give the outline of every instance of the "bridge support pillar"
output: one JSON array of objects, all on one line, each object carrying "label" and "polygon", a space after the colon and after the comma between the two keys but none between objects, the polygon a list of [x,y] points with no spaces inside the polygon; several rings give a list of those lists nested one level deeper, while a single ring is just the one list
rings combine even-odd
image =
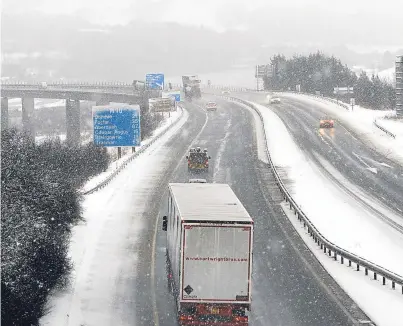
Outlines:
[{"label": "bridge support pillar", "polygon": [[80,144],[81,133],[80,118],[80,100],[74,100],[66,99],[66,139],[67,143],[73,146],[79,146]]},{"label": "bridge support pillar", "polygon": [[2,97],[1,100],[1,130],[5,130],[8,129],[9,124],[8,107],[8,98],[6,97]]},{"label": "bridge support pillar", "polygon": [[34,117],[35,119],[34,110],[34,98],[24,97],[22,99],[22,119],[23,129],[30,137],[35,138],[35,124]]}]

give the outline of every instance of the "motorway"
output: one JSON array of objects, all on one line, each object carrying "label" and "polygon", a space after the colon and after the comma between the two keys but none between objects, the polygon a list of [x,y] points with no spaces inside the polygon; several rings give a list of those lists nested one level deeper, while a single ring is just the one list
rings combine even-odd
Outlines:
[{"label": "motorway", "polygon": [[[281,103],[269,106],[282,120],[300,149],[336,183],[363,205],[370,207],[377,215],[381,219],[403,234],[403,203],[402,199],[403,189],[403,166],[399,165],[393,161],[371,149],[368,145],[361,141],[354,131],[348,129],[340,122],[336,120],[334,129],[319,129],[319,120],[326,115],[318,107],[296,99],[284,96]],[[318,158],[318,154],[328,162],[345,178],[352,184],[358,186],[362,192],[367,194],[373,204],[370,206],[338,179],[327,172],[323,164]],[[379,203],[393,211],[400,220],[392,220],[376,208],[380,205],[375,204]],[[264,103],[268,103],[264,95],[258,94],[248,94],[248,100]],[[245,98],[244,95],[238,94]]]},{"label": "motorway", "polygon": [[187,182],[192,176],[188,174],[185,157],[190,146],[207,148],[211,157],[209,173],[196,175],[212,182],[228,183],[233,189],[254,219],[255,227],[252,284],[252,311],[250,317],[250,326],[348,326],[360,319],[364,320],[368,318],[325,271],[302,241],[282,211],[279,205],[282,200],[268,166],[257,158],[255,125],[253,115],[247,110],[235,104],[218,100],[218,111],[206,113],[202,108],[207,98],[202,101],[185,104],[190,117],[176,134],[164,143],[154,145],[130,164],[106,187],[86,198],[83,205],[86,222],[74,230],[72,254],[75,265],[74,278],[65,293],[55,295],[49,304],[51,313],[42,320],[42,325],[88,326],[141,325],[173,326],[177,325],[174,301],[168,289],[165,266],[166,234],[161,229],[161,217],[166,214],[167,182]]},{"label": "motorway", "polygon": [[[253,272],[253,309],[250,319],[250,325],[279,326],[304,325],[308,326],[339,325],[352,325],[352,319],[365,318],[363,314],[319,265],[288,223],[279,205],[279,196],[273,184],[269,168],[257,159],[253,117],[249,112],[233,103],[219,102],[219,110],[207,114],[198,107],[192,104],[188,106],[191,116],[190,122],[193,126],[190,130],[188,146],[208,148],[211,159],[210,172],[196,176],[206,178],[208,182],[227,183],[231,186],[255,221],[254,259]],[[164,326],[177,325],[173,299],[168,290],[165,269],[165,234],[161,229],[161,216],[166,215],[166,183],[154,196],[150,203],[148,230],[142,238],[142,253],[137,273],[138,277],[136,284],[136,325],[157,325]],[[187,182],[190,177],[187,171],[184,147],[173,138],[168,146],[177,154],[176,166],[169,178],[169,182]],[[160,220],[156,226],[154,219],[158,216]],[[149,242],[154,236],[155,244]]]}]

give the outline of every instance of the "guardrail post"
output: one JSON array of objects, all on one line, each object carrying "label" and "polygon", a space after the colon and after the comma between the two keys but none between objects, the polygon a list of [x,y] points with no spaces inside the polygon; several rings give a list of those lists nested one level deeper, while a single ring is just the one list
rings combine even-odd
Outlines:
[{"label": "guardrail post", "polygon": [[360,270],[360,266],[357,262],[356,266],[356,270],[359,271]]},{"label": "guardrail post", "polygon": [[351,267],[351,260],[349,258],[349,262],[348,266]]},{"label": "guardrail post", "polygon": [[330,257],[332,253],[331,249],[329,249],[328,254]]},{"label": "guardrail post", "polygon": [[366,266],[365,270],[365,274],[367,277],[368,273],[368,268]]},{"label": "guardrail post", "polygon": [[377,274],[378,273],[374,272],[374,280],[377,280]]},{"label": "guardrail post", "polygon": [[344,264],[344,258],[345,257],[341,256],[341,264]]},{"label": "guardrail post", "polygon": [[384,275],[383,277],[383,285],[387,284],[386,283],[386,280]]},{"label": "guardrail post", "polygon": [[[392,289],[395,289],[395,283],[396,282],[392,281]],[[403,288],[403,287],[402,286],[402,288]]]},{"label": "guardrail post", "polygon": [[337,254],[338,253],[334,252],[334,260],[337,261]]}]

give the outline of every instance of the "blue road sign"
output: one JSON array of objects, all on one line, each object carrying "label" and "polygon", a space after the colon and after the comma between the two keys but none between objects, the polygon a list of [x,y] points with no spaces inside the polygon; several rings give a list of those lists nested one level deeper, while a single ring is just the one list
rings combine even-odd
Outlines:
[{"label": "blue road sign", "polygon": [[154,73],[152,74],[146,74],[146,85],[148,89],[158,89],[162,90],[164,87],[164,74],[160,73]]},{"label": "blue road sign", "polygon": [[141,142],[140,123],[140,109],[139,105],[120,105],[118,106],[93,106],[94,141],[95,145],[109,147],[140,146]]},{"label": "blue road sign", "polygon": [[173,98],[175,102],[180,102],[181,100],[181,95],[180,91],[170,91],[168,92],[164,92],[162,93],[162,97],[168,97]]},{"label": "blue road sign", "polygon": [[182,94],[178,93],[174,93],[169,95],[175,99],[175,102],[179,102],[181,101],[181,97],[180,95]]}]

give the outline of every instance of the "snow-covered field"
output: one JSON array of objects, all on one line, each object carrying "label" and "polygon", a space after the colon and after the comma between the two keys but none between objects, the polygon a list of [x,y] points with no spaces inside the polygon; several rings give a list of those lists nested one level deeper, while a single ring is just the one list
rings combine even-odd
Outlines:
[{"label": "snow-covered field", "polygon": [[[119,159],[115,161],[111,162],[108,169],[104,172],[92,178],[82,187],[81,191],[84,192],[88,191],[92,189],[105,180],[124,164],[134,155],[130,150]],[[145,146],[151,142],[162,133],[166,130],[174,123],[181,118],[187,121],[188,113],[181,108],[179,106],[177,112],[171,112],[170,117],[165,119],[158,128],[154,131],[152,136],[142,142],[141,146],[135,148],[137,152],[141,147]]]},{"label": "snow-covered field", "polygon": [[[66,140],[66,134],[64,133],[60,134],[48,135],[44,135],[36,136],[35,139],[36,144],[40,144],[44,142],[48,139],[55,139],[59,138],[62,142]],[[91,141],[92,139],[92,134],[88,131],[83,131],[85,132],[81,132],[81,143],[84,144],[85,144]]]},{"label": "snow-covered field", "polygon": [[[329,181],[328,177],[299,149],[279,117],[266,107],[254,103],[263,116],[269,151],[277,168],[287,174],[286,182],[293,197],[321,233],[328,239],[345,249],[393,271],[398,274],[403,274],[403,244],[403,236],[380,220],[367,207],[358,205],[357,202],[336,185]],[[347,268],[330,263],[323,263],[324,257],[323,252],[313,248],[312,250],[328,271],[352,297],[378,325],[393,326],[398,326],[400,321],[400,311],[399,307],[403,308],[403,297],[399,291],[394,291],[388,286],[383,286]],[[386,207],[378,204],[374,207],[396,221],[402,221]],[[338,173],[337,178],[350,187],[354,187]],[[327,164],[326,169],[334,176],[337,172]],[[356,189],[351,188],[366,201],[371,201]],[[338,207],[330,211],[329,207]],[[307,243],[314,243],[310,238]],[[317,154],[317,158],[324,160]],[[300,228],[297,223],[296,228]]]},{"label": "snow-covered field", "polygon": [[171,137],[180,131],[188,117],[188,112],[184,111],[179,122],[159,138],[117,175],[108,186],[93,194],[86,196],[83,205],[83,214],[85,222],[74,227],[69,251],[74,267],[71,284],[66,290],[52,295],[49,302],[50,313],[41,319],[40,325],[81,326],[126,325],[131,323],[135,320],[134,311],[126,311],[127,302],[121,302],[122,298],[135,301],[135,288],[127,285],[132,284],[135,278],[137,259],[135,247],[144,225],[143,219],[147,209],[146,204],[152,192],[165,172],[167,166],[166,161],[171,153],[168,147],[164,146]]},{"label": "snow-covered field", "polygon": [[[368,145],[385,156],[403,166],[403,136],[403,121],[395,121],[383,119],[386,116],[394,116],[394,110],[384,111],[366,109],[355,105],[353,110],[347,110],[344,108],[324,99],[315,98],[307,95],[288,93],[281,93],[282,97],[298,98],[298,100],[305,101],[309,103],[313,102],[317,105],[324,111],[331,115],[337,120],[339,120],[350,129],[355,131],[361,139],[365,141]],[[383,126],[393,128],[393,131],[397,132],[400,137],[392,138],[373,124],[375,119]]]},{"label": "snow-covered field", "polygon": [[[35,98],[34,101],[34,109],[37,110],[44,108],[48,108],[55,107],[65,106],[65,100],[63,99],[47,99]],[[22,110],[22,103],[21,98],[10,98],[8,104],[9,102],[9,110],[23,111]]]}]

